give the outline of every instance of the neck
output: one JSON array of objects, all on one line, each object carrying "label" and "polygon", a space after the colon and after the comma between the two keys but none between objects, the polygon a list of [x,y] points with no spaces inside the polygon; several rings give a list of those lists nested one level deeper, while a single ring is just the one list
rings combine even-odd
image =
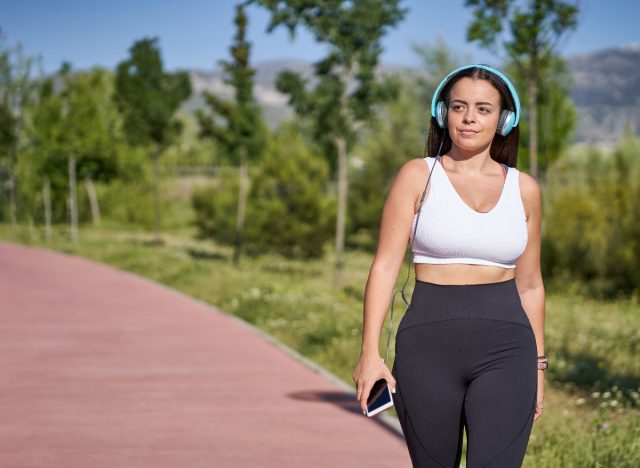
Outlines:
[{"label": "neck", "polygon": [[451,150],[446,155],[450,161],[449,167],[450,167],[455,171],[464,173],[471,176],[485,172],[491,172],[491,167],[494,163],[490,155],[490,144],[479,150],[465,150],[452,144]]}]

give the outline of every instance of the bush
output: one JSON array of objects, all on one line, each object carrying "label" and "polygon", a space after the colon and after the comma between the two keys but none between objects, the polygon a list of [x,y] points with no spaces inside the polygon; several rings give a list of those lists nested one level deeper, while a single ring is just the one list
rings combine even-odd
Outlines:
[{"label": "bush", "polygon": [[274,249],[287,256],[306,257],[318,257],[322,255],[324,245],[333,235],[333,224],[335,217],[335,201],[324,192],[328,182],[328,167],[324,159],[312,153],[301,135],[291,126],[285,126],[276,134],[270,142],[253,181],[248,210],[250,216],[245,228],[247,241],[263,249]]},{"label": "bush", "polygon": [[237,215],[238,192],[239,188],[238,175],[235,170],[233,173],[217,178],[215,185],[198,188],[193,191],[192,198],[192,205],[195,212],[195,224],[198,230],[197,236],[201,239],[212,238],[223,244],[232,244],[235,239],[235,226]]},{"label": "bush", "polygon": [[633,294],[640,283],[640,212],[636,201],[640,199],[640,143],[634,135],[628,134],[620,143],[618,148],[610,154],[591,148],[586,154],[575,151],[558,160],[549,172],[545,196],[543,232],[543,267],[546,273],[555,278],[578,280],[583,284],[580,293],[604,297],[612,297],[619,294]]},{"label": "bush", "polygon": [[[263,159],[256,167],[250,168],[251,185],[247,203],[244,238],[245,245],[265,251],[274,251],[290,257],[301,257],[308,258],[322,256],[324,244],[333,236],[333,222],[335,218],[335,201],[326,195],[325,190],[328,180],[328,166],[322,158],[312,153],[303,138],[293,126],[284,126],[269,142]],[[196,190],[193,195],[192,202],[196,215],[196,223],[200,238],[212,237],[218,242],[230,244],[234,241],[238,192],[238,175],[218,178],[216,186]]]}]

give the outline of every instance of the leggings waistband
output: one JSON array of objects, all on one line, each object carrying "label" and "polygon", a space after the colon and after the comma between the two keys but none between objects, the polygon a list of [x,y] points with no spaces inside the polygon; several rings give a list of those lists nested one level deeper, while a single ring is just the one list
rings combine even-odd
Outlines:
[{"label": "leggings waistband", "polygon": [[489,283],[465,284],[440,284],[423,281],[416,279],[410,305],[406,315],[412,315],[406,322],[418,320],[422,323],[461,318],[478,318],[500,320],[516,323],[531,328],[530,322],[523,308],[514,278],[504,281]]}]

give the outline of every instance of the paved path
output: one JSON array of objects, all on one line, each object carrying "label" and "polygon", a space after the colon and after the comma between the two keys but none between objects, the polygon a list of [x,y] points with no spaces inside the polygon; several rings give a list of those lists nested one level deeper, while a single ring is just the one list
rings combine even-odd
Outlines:
[{"label": "paved path", "polygon": [[347,467],[411,467],[403,439],[379,420],[361,415],[354,396],[326,377],[307,366],[236,319],[181,294],[135,276],[84,259],[0,242],[0,467],[189,467]]}]

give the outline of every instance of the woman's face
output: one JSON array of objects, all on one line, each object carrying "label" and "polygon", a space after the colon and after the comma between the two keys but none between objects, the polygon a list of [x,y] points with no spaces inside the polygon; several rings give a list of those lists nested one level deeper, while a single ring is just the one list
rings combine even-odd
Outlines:
[{"label": "woman's face", "polygon": [[500,114],[500,95],[497,89],[487,80],[465,77],[458,80],[453,86],[449,94],[449,104],[447,116],[449,133],[454,145],[466,150],[480,150],[490,145],[496,131]]}]

